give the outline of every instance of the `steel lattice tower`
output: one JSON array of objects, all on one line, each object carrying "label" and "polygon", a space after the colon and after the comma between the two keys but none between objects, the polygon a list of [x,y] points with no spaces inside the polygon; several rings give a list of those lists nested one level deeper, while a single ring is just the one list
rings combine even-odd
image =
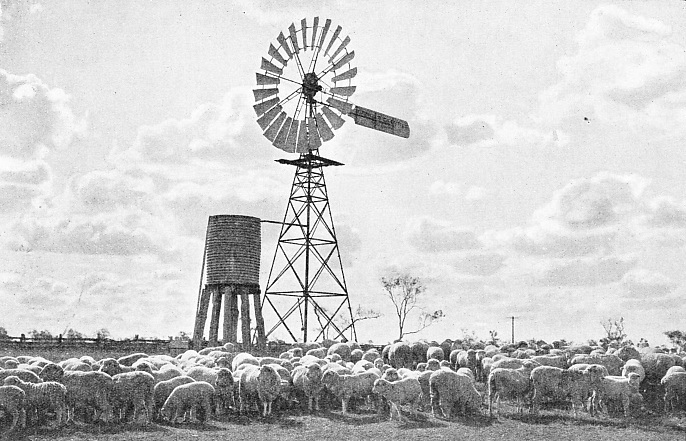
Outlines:
[{"label": "steel lattice tower", "polygon": [[[263,309],[272,310],[278,318],[277,323],[266,333],[266,337],[283,326],[293,340],[298,341],[298,325],[302,341],[316,341],[322,338],[357,340],[346,283],[324,177],[323,168],[327,166],[338,166],[344,164],[318,156],[318,149],[306,154],[301,154],[298,160],[277,160],[283,164],[294,165],[296,169],[289,199],[262,304]],[[342,314],[349,314],[349,323],[342,325],[335,323],[334,319]],[[314,326],[311,317],[313,312],[316,319]]]}]

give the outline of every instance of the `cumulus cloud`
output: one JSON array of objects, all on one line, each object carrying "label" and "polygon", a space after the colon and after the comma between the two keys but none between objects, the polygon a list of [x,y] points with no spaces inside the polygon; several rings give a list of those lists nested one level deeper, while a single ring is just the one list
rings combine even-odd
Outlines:
[{"label": "cumulus cloud", "polygon": [[550,130],[533,119],[522,122],[511,120],[506,120],[496,115],[484,114],[482,115],[467,115],[457,118],[452,124],[448,124],[445,128],[448,144],[463,146],[472,145],[487,147],[498,145],[515,146],[527,145],[542,146],[562,146],[568,144],[568,138],[562,130]]},{"label": "cumulus cloud", "polygon": [[684,47],[671,39],[672,29],[660,21],[632,14],[620,7],[612,5],[600,5],[592,14],[586,26],[577,36],[578,52],[574,55],[561,58],[557,66],[563,80],[541,93],[540,115],[542,119],[555,124],[582,124],[587,120],[619,125],[636,130],[647,125],[665,130],[682,130],[686,119],[686,53]]},{"label": "cumulus cloud", "polygon": [[636,259],[632,257],[625,258],[613,257],[578,258],[569,260],[550,260],[543,262],[538,269],[537,282],[542,285],[549,286],[596,286],[620,281],[628,271],[636,265]]},{"label": "cumulus cloud", "polygon": [[462,197],[468,201],[478,201],[488,197],[488,190],[480,186],[474,185],[467,188],[459,182],[438,180],[429,185],[429,195],[444,196],[455,196]]},{"label": "cumulus cloud", "polygon": [[635,269],[625,274],[621,282],[626,298],[635,299],[649,299],[665,297],[669,294],[676,288],[676,284],[672,280],[660,273],[650,271],[643,269]]},{"label": "cumulus cloud", "polygon": [[419,251],[426,252],[442,252],[473,249],[479,248],[481,246],[476,235],[472,230],[456,228],[447,223],[440,222],[426,218],[411,223],[408,228],[407,239],[412,246]]},{"label": "cumulus cloud", "polygon": [[452,261],[452,266],[459,272],[465,274],[477,276],[489,276],[495,274],[504,266],[505,256],[498,254],[470,253],[469,255],[457,258]]},{"label": "cumulus cloud", "polygon": [[46,151],[64,148],[69,145],[76,136],[82,136],[87,128],[85,119],[76,116],[69,105],[69,97],[62,89],[50,87],[33,74],[23,75],[15,75],[0,69],[0,133],[0,154],[23,159],[39,158],[45,155]]}]

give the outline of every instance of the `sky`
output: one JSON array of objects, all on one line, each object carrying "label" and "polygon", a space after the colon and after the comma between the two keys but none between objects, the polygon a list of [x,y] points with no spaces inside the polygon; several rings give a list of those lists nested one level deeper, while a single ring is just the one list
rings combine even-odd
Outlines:
[{"label": "sky", "polygon": [[[516,316],[516,339],[587,341],[605,336],[601,322],[623,317],[628,338],[666,344],[665,330],[686,329],[686,173],[686,13],[681,2],[531,2],[295,1],[215,1],[115,2],[4,0],[0,2],[0,321],[12,336],[43,328],[56,335],[71,327],[89,335],[104,327],[115,337],[166,337],[192,331],[201,273],[203,248],[208,215],[239,214],[274,220],[283,218],[294,170],[273,160],[295,156],[276,149],[263,137],[252,107],[256,72],[278,34],[303,18],[329,18],[349,36],[358,72],[353,103],[407,120],[412,132],[407,140],[346,123],[319,153],[346,165],[324,169],[351,303],[382,312],[381,318],[358,323],[358,340],[384,343],[397,337],[396,318],[379,279],[400,271],[419,277],[425,288],[418,305],[426,311],[443,310],[445,317],[414,337],[439,340],[470,334],[486,339],[492,330],[509,341],[511,316]],[[261,285],[266,283],[278,235],[278,226],[262,224]]]}]

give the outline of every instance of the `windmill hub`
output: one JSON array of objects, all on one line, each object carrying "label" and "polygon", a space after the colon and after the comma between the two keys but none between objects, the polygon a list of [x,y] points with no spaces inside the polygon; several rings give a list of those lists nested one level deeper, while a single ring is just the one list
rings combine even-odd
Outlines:
[{"label": "windmill hub", "polygon": [[313,72],[304,75],[303,82],[303,94],[310,105],[316,103],[315,98],[316,94],[322,91],[323,87],[319,84],[317,75]]}]

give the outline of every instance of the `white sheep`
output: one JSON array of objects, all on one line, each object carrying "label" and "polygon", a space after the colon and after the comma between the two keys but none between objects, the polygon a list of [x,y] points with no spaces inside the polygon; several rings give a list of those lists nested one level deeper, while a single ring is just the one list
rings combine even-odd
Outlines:
[{"label": "white sheep", "polygon": [[179,416],[185,415],[184,422],[192,422],[197,420],[197,411],[200,407],[204,416],[203,422],[209,420],[211,413],[211,401],[215,391],[213,386],[206,382],[202,381],[196,381],[185,384],[175,387],[165,402],[161,410],[161,414],[168,420],[172,422],[176,422]]},{"label": "white sheep", "polygon": [[134,371],[114,375],[112,378],[113,384],[111,398],[115,414],[120,420],[124,419],[127,408],[132,404],[134,409],[133,420],[135,422],[140,415],[141,411],[145,411],[145,424],[150,423],[153,417],[155,380],[152,374],[142,371]]},{"label": "white sheep", "polygon": [[263,366],[245,366],[241,371],[239,383],[240,413],[246,408],[250,399],[253,399],[256,395],[262,406],[262,416],[264,417],[272,413],[272,402],[277,398],[281,390],[281,378],[277,372],[269,365]]},{"label": "white sheep", "polygon": [[582,407],[586,396],[588,394],[583,372],[575,370],[568,370],[548,365],[536,367],[530,372],[530,379],[533,390],[533,396],[531,402],[531,412],[536,414],[540,404],[544,398],[551,398],[554,400],[571,398],[572,406],[575,418],[577,415],[577,408]]},{"label": "white sheep", "polygon": [[311,363],[305,366],[299,366],[294,369],[292,373],[292,381],[295,389],[305,395],[308,400],[308,409],[311,413],[314,403],[314,408],[318,411],[320,410],[319,403],[320,394],[324,386],[321,382],[322,372],[321,366],[316,363]]},{"label": "white sheep", "polygon": [[343,413],[347,413],[349,400],[352,396],[367,398],[372,394],[374,383],[379,377],[376,373],[367,371],[362,373],[349,375],[344,374],[340,375],[332,370],[324,372],[322,379],[322,383],[329,391],[341,401]]},{"label": "white sheep", "polygon": [[516,410],[521,413],[523,410],[523,402],[530,392],[530,386],[529,371],[522,368],[517,369],[499,368],[491,369],[488,379],[489,407],[489,416],[493,416],[493,401],[496,401],[497,412],[500,413],[500,402],[501,398],[514,398],[516,401]]},{"label": "white sheep", "polygon": [[2,408],[13,417],[9,428],[4,433],[8,433],[15,429],[18,424],[20,428],[24,428],[26,424],[26,409],[25,411],[26,396],[25,392],[17,386],[9,385],[5,386],[0,386],[0,408]]},{"label": "white sheep", "polygon": [[686,398],[686,372],[678,372],[669,373],[662,378],[661,381],[665,391],[664,400],[664,411],[667,412],[674,409],[674,401],[683,403]]},{"label": "white sheep", "polygon": [[6,369],[4,370],[0,370],[0,382],[6,378],[10,376],[14,376],[19,377],[23,381],[34,383],[38,383],[42,381],[39,376],[35,373],[31,371],[24,369]]},{"label": "white sheep", "polygon": [[37,421],[41,421],[41,414],[47,411],[54,411],[56,415],[56,425],[59,427],[66,422],[67,415],[66,410],[66,390],[65,386],[57,382],[52,381],[39,383],[33,383],[22,381],[19,377],[13,376],[9,376],[4,381],[4,385],[9,385],[16,386],[24,391],[26,400],[25,404],[27,415],[35,415]]},{"label": "white sheep", "polygon": [[430,391],[432,408],[432,413],[436,418],[438,409],[446,419],[450,419],[452,407],[456,405],[460,406],[461,414],[465,415],[468,409],[477,412],[481,404],[481,396],[476,389],[473,381],[467,376],[458,374],[451,370],[440,369],[433,372],[429,378]]},{"label": "white sheep", "polygon": [[636,359],[628,359],[625,363],[622,369],[621,375],[628,378],[628,375],[633,372],[638,374],[641,382],[643,382],[646,376],[645,370],[640,361]]},{"label": "white sheep", "polygon": [[194,379],[183,374],[182,376],[174,377],[168,380],[164,380],[157,383],[154,387],[154,419],[159,419],[161,415],[161,410],[164,404],[171,393],[177,386],[194,382]]},{"label": "white sheep", "polygon": [[105,421],[107,421],[111,412],[111,408],[110,397],[113,385],[112,377],[103,372],[95,371],[86,372],[80,371],[65,371],[62,381],[67,390],[67,406],[69,413],[68,420],[73,420],[74,412],[76,408],[93,408],[94,412],[93,416],[96,421],[102,416]]},{"label": "white sheep", "polygon": [[232,371],[235,372],[241,365],[246,364],[251,364],[259,367],[259,359],[248,353],[243,352],[237,354],[232,361]]},{"label": "white sheep", "polygon": [[[607,409],[606,402],[610,400],[618,400],[622,402],[625,417],[628,416],[632,399],[635,397],[642,401],[642,397],[638,391],[640,380],[639,374],[634,373],[630,373],[628,377],[618,376],[607,376],[600,378],[595,381],[595,388],[592,400],[594,410],[600,408],[607,414]],[[589,367],[586,371],[590,371],[593,367]]]},{"label": "white sheep", "polygon": [[391,403],[390,419],[393,420],[393,411],[395,410],[399,420],[403,420],[400,410],[400,406],[404,404],[410,404],[410,409],[413,417],[416,417],[416,410],[422,398],[422,389],[418,379],[413,377],[408,377],[397,381],[391,382],[381,379],[375,380],[372,392],[382,396]]}]

